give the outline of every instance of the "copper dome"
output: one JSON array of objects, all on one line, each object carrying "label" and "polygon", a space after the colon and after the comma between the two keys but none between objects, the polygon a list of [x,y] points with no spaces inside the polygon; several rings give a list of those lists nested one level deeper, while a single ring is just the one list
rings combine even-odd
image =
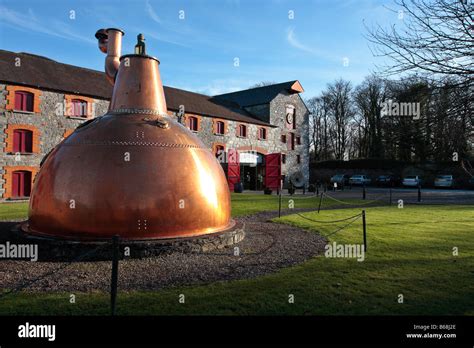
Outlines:
[{"label": "copper dome", "polygon": [[55,237],[81,240],[110,238],[115,234],[124,239],[152,239],[188,237],[220,232],[233,227],[230,215],[230,194],[224,173],[216,158],[193,133],[168,115],[158,65],[158,60],[145,54],[143,39],[136,47],[136,54],[119,57],[122,33],[119,29],[98,30],[99,47],[106,53],[106,74],[114,86],[113,96],[107,114],[89,121],[80,126],[48,155],[36,177],[30,200],[29,218],[25,230],[30,233]]}]

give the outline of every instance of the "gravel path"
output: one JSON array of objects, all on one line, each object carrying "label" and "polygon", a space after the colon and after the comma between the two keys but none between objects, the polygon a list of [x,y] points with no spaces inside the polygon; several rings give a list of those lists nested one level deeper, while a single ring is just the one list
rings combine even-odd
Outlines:
[{"label": "gravel path", "polygon": [[[234,256],[234,247],[203,253],[187,253],[177,252],[145,259],[130,259],[119,261],[119,290],[153,290],[169,287],[209,283],[217,281],[251,278],[270,273],[282,268],[300,263],[322,252],[326,243],[323,237],[296,227],[269,222],[268,220],[278,215],[274,212],[266,212],[235,219],[245,222],[246,238],[236,245],[240,250],[240,256]],[[37,262],[4,260],[0,262],[0,289],[10,289],[15,288],[45,274],[51,274],[29,286],[24,290],[43,291],[92,291],[97,290],[108,291],[110,285],[111,261],[85,262],[78,262],[68,265],[63,262]],[[14,223],[0,222],[0,233],[4,233]],[[62,267],[66,267],[58,271],[54,271]]]}]

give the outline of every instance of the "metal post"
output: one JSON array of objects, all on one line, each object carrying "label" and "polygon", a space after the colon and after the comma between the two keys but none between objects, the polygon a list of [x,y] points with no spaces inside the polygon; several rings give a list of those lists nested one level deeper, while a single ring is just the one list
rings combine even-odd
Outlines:
[{"label": "metal post", "polygon": [[363,184],[363,200],[367,199],[366,198],[366,192],[365,181]]},{"label": "metal post", "polygon": [[281,216],[281,207],[282,191],[282,182],[280,178],[280,182],[279,197],[279,213],[278,215],[280,219]]},{"label": "metal post", "polygon": [[421,186],[418,182],[418,202],[421,202]]},{"label": "metal post", "polygon": [[319,188],[320,184],[318,183],[316,187],[316,195],[319,195]]},{"label": "metal post", "polygon": [[365,210],[362,210],[362,214],[363,230],[363,234],[364,248],[364,252],[368,251],[367,250],[367,246],[366,231],[366,219]]},{"label": "metal post", "polygon": [[117,291],[118,273],[119,251],[119,236],[115,235],[112,239],[113,254],[112,263],[111,289],[111,314],[113,317],[116,313],[116,301]]},{"label": "metal post", "polygon": [[323,195],[323,191],[320,195],[320,197],[318,209],[318,214],[319,214],[322,202]]}]

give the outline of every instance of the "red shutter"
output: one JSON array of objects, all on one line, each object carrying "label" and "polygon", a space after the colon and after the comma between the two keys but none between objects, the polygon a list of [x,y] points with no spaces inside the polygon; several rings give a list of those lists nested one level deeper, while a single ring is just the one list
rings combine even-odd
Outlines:
[{"label": "red shutter", "polygon": [[32,151],[32,132],[30,131],[24,131],[23,134],[24,141],[24,145],[23,152],[31,153]]},{"label": "red shutter", "polygon": [[34,111],[33,108],[33,94],[29,93],[25,93],[24,96],[24,110],[32,112]]},{"label": "red shutter", "polygon": [[230,191],[234,191],[234,184],[239,183],[240,181],[240,169],[239,154],[237,150],[235,149],[229,149],[227,156],[228,160],[227,167],[227,178]]},{"label": "red shutter", "polygon": [[13,172],[12,175],[12,197],[19,197],[20,195],[20,179],[21,173],[19,172]]},{"label": "red shutter", "polygon": [[31,192],[31,172],[23,172],[23,197],[29,197]]},{"label": "red shutter", "polygon": [[23,96],[21,92],[15,92],[15,104],[14,109],[17,110],[22,110],[22,102]]},{"label": "red shutter", "polygon": [[264,186],[273,189],[277,189],[280,187],[281,175],[281,153],[275,153],[273,154],[269,154],[265,156],[265,171]]},{"label": "red shutter", "polygon": [[21,152],[21,140],[22,136],[21,135],[21,131],[17,130],[14,130],[13,139],[13,152]]}]

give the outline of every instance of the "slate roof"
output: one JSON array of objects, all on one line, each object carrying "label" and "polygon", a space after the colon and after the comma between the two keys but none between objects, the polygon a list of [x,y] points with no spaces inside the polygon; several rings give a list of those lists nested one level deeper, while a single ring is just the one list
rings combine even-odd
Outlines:
[{"label": "slate roof", "polygon": [[[110,99],[112,94],[112,87],[107,80],[103,72],[57,62],[48,58],[28,53],[17,53],[0,49],[0,82],[22,85],[43,89],[104,99]],[[267,102],[274,98],[282,89],[289,89],[297,80],[283,83],[226,94],[213,97],[176,88],[164,86],[164,91],[168,109],[175,111],[179,110],[180,105],[185,105],[185,112],[200,114],[200,115],[268,126],[273,126],[268,123],[255,118],[241,107],[248,103],[258,103]],[[21,64],[18,68],[15,64],[15,58],[21,58]]]},{"label": "slate roof", "polygon": [[214,96],[214,99],[221,100],[225,100],[229,102],[232,102],[241,107],[257,105],[266,104],[275,98],[282,90],[286,90],[291,93],[298,93],[303,91],[303,90],[298,80],[291,81],[254,88]]}]

